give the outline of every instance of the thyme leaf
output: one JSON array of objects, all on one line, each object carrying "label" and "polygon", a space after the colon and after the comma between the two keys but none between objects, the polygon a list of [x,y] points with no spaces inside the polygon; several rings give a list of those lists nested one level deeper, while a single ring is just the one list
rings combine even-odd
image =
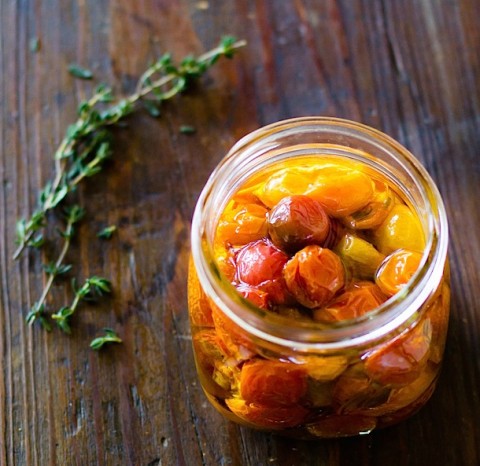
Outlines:
[{"label": "thyme leaf", "polygon": [[88,69],[82,67],[76,64],[73,63],[68,66],[68,70],[72,76],[73,76],[80,79],[89,80],[93,78],[93,73]]},{"label": "thyme leaf", "polygon": [[122,343],[121,338],[117,335],[115,331],[109,328],[104,328],[105,335],[96,338],[91,341],[90,346],[93,350],[98,350],[106,344],[117,343]]}]

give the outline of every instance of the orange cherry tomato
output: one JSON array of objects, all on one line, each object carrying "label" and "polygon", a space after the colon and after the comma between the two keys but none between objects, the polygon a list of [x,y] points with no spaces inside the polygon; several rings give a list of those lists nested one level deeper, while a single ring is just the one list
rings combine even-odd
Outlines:
[{"label": "orange cherry tomato", "polygon": [[292,363],[256,359],[258,360],[248,361],[242,367],[240,379],[240,395],[247,402],[273,407],[295,405],[305,395],[307,388],[307,377],[305,369]]},{"label": "orange cherry tomato", "polygon": [[379,226],[386,218],[390,211],[393,207],[395,202],[395,198],[394,194],[386,183],[375,180],[373,181],[375,188],[372,200],[362,208],[345,217],[342,219],[345,225],[356,230],[373,229]]},{"label": "orange cherry tomato", "polygon": [[337,380],[333,392],[333,402],[337,410],[343,413],[357,413],[367,408],[371,408],[379,406],[385,403],[389,397],[391,389],[371,380],[362,372],[358,372],[355,370],[348,370]]},{"label": "orange cherry tomato", "polygon": [[242,420],[248,423],[250,427],[279,430],[294,427],[303,423],[309,413],[307,409],[300,405],[284,406],[266,406],[256,403],[250,403],[238,398],[231,398],[224,401],[231,411]]},{"label": "orange cherry tomato", "polygon": [[387,256],[380,265],[375,275],[375,281],[379,288],[388,296],[392,296],[398,292],[408,283],[419,267],[422,257],[421,253],[404,249],[400,249]]},{"label": "orange cherry tomato", "polygon": [[223,244],[236,245],[234,246],[243,245],[262,238],[267,235],[267,225],[266,221],[267,209],[262,205],[250,203],[240,204],[234,201],[230,201],[221,216],[218,223],[216,233],[216,240]]},{"label": "orange cherry tomato", "polygon": [[405,385],[414,381],[420,374],[429,357],[431,344],[432,331],[429,319],[425,319],[413,329],[384,345],[372,351],[365,359],[365,371],[367,375],[376,381],[384,385],[397,386]]},{"label": "orange cherry tomato", "polygon": [[304,306],[310,308],[315,308],[326,304],[345,284],[345,274],[342,262],[338,256],[330,250],[316,245],[310,245],[297,252],[293,257],[286,265],[283,272],[287,288],[297,301]]},{"label": "orange cherry tomato", "polygon": [[235,264],[234,253],[233,248],[225,249],[224,246],[220,246],[217,242],[214,247],[215,266],[217,266],[218,270],[228,281],[233,282],[235,277]]},{"label": "orange cherry tomato", "polygon": [[335,298],[324,308],[314,310],[313,316],[315,320],[326,322],[339,322],[354,319],[360,317],[374,309],[387,300],[387,296],[383,294],[379,287],[373,283],[368,281],[353,282],[345,291]]},{"label": "orange cherry tomato", "polygon": [[329,234],[330,226],[330,221],[321,204],[308,196],[300,195],[292,195],[284,198],[272,208],[268,215],[268,232],[273,243],[281,249],[290,252],[295,252],[304,247],[310,244],[314,244],[323,245]]}]

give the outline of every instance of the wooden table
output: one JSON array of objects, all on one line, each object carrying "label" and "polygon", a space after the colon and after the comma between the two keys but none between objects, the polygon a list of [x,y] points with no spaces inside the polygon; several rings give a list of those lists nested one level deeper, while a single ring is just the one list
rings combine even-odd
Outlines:
[{"label": "wooden table", "polygon": [[[480,2],[475,0],[307,0],[275,1],[115,0],[1,0],[0,5],[0,284],[0,465],[355,465],[480,465],[480,209]],[[186,308],[186,276],[191,215],[198,195],[211,170],[239,137],[260,126],[284,118],[303,115],[331,115],[358,120],[384,131],[400,141],[422,160],[444,195],[451,226],[452,312],[444,371],[432,400],[419,414],[400,425],[357,438],[312,442],[294,441],[241,428],[224,420],[207,402],[196,379]],[[104,173],[85,182],[74,196],[88,210],[68,257],[77,266],[68,274],[80,281],[96,273],[112,280],[114,294],[95,305],[81,305],[73,319],[70,337],[55,328],[50,334],[37,325],[27,326],[24,318],[46,284],[42,266],[46,253],[30,252],[14,263],[15,220],[33,211],[39,189],[53,175],[53,153],[75,114],[78,102],[88,96],[99,81],[111,83],[118,94],[132,92],[136,79],[151,60],[168,50],[177,58],[209,50],[226,33],[248,40],[248,44],[233,61],[222,60],[191,91],[165,105],[158,120],[140,111],[127,119],[128,126],[114,130],[114,154]],[[95,353],[88,344],[105,327],[114,328],[124,341]],[[48,306],[58,308],[71,299],[68,280],[55,286]],[[94,70],[94,82],[75,80],[66,70],[72,61]],[[119,228],[110,241],[98,241],[96,231],[113,223]],[[180,132],[182,124],[196,127],[194,135]],[[49,253],[57,251],[58,243],[50,242]]]}]

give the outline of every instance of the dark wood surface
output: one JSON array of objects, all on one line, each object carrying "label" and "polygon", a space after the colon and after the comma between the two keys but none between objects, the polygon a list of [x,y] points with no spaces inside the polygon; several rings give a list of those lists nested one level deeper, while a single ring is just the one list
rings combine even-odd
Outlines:
[{"label": "dark wood surface", "polygon": [[[0,0],[0,465],[284,465],[480,465],[480,48],[480,2],[476,0],[230,0],[41,0]],[[191,215],[198,195],[211,170],[236,140],[257,127],[277,120],[300,115],[331,115],[358,120],[384,131],[408,147],[426,165],[444,196],[451,225],[452,311],[444,369],[434,397],[420,413],[400,425],[357,438],[312,442],[296,441],[243,429],[222,419],[206,401],[195,375],[186,308],[186,276]],[[68,257],[79,266],[70,274],[81,279],[93,274],[106,275],[113,283],[114,295],[97,305],[82,306],[73,320],[72,336],[25,325],[25,315],[43,288],[42,254],[31,253],[13,262],[15,220],[33,210],[38,190],[53,173],[52,153],[74,116],[77,103],[90,94],[94,84],[73,79],[66,68],[72,61],[93,69],[97,80],[112,83],[118,92],[132,92],[136,78],[153,58],[168,50],[178,58],[210,49],[225,32],[247,40],[249,45],[232,61],[221,61],[193,90],[165,105],[160,120],[139,112],[128,119],[128,126],[114,130],[114,157],[103,174],[86,182],[77,194],[89,214]],[[94,353],[87,344],[105,325],[116,329],[125,342]],[[94,235],[101,227],[114,223],[120,228],[110,242],[99,242]],[[60,306],[70,299],[67,286],[56,286],[51,304]],[[198,129],[194,135],[182,134],[178,128],[186,123]],[[41,49],[33,54],[29,42],[39,37]]]}]

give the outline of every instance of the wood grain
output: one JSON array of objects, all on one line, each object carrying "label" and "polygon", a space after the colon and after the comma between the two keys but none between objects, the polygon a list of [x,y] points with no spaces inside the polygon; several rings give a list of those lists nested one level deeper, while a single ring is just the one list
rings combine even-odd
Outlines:
[{"label": "wood grain", "polygon": [[[116,0],[12,0],[0,2],[0,465],[9,465],[430,465],[480,465],[480,295],[480,210],[477,205],[480,174],[480,3],[475,0],[310,0],[274,1]],[[225,421],[206,401],[195,375],[186,308],[186,281],[190,220],[197,196],[212,169],[236,140],[259,126],[285,118],[304,115],[331,115],[358,120],[384,131],[404,144],[422,161],[437,182],[446,204],[451,226],[452,313],[445,364],[438,388],[428,406],[408,421],[365,437],[315,442],[295,441],[244,429]],[[24,317],[43,287],[42,255],[34,252],[13,263],[15,221],[33,210],[38,190],[53,171],[52,153],[75,114],[77,103],[90,94],[94,84],[72,79],[66,68],[72,61],[93,69],[97,81],[113,83],[118,93],[129,93],[148,62],[168,50],[178,58],[210,49],[226,33],[248,40],[248,46],[232,61],[221,61],[193,90],[165,105],[160,120],[140,112],[129,118],[127,127],[114,129],[114,156],[104,176],[88,180],[75,196],[87,206],[87,218],[69,258],[79,265],[71,276],[105,275],[113,281],[114,296],[96,305],[83,306],[74,320],[72,336],[25,326]],[[98,353],[90,350],[87,343],[106,326],[116,329],[125,342]],[[95,233],[108,224],[116,224],[119,232],[108,242],[97,241]],[[52,305],[61,306],[70,298],[67,284],[55,287]],[[194,135],[181,134],[178,128],[185,123],[198,129]],[[38,37],[41,50],[32,53],[29,41]],[[48,250],[55,251],[59,244],[51,243]]]}]

